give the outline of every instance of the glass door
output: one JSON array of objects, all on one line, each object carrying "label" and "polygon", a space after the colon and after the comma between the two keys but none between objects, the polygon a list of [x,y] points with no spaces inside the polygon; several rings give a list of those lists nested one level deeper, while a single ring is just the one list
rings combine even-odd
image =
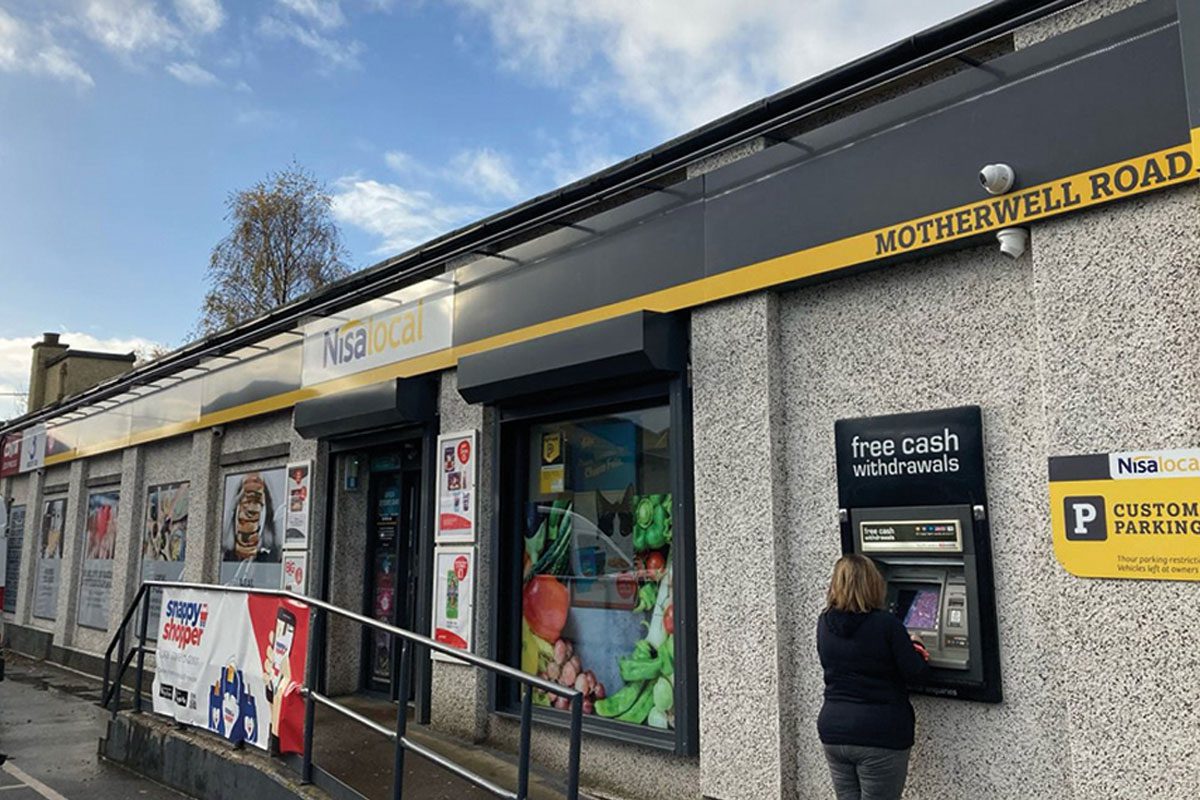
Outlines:
[{"label": "glass door", "polygon": [[[365,613],[378,620],[409,630],[415,630],[419,568],[422,472],[420,468],[420,442],[405,442],[397,449],[376,455],[370,459],[367,577]],[[399,648],[382,632],[371,630],[364,633],[363,687],[368,690],[385,694],[394,700],[399,699]],[[406,695],[412,700],[416,663]]]},{"label": "glass door", "polygon": [[[401,471],[383,472],[372,472],[370,480],[371,493],[368,544],[368,573],[367,614],[380,621],[395,624],[397,617],[399,570],[399,534],[402,506]],[[393,665],[393,648],[388,635],[378,630],[366,631],[365,688],[375,691],[391,693]]]}]

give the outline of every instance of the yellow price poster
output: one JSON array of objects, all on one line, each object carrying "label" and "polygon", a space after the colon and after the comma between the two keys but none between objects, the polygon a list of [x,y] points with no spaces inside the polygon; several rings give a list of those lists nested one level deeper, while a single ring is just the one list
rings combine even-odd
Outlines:
[{"label": "yellow price poster", "polygon": [[1157,580],[1200,580],[1200,450],[1142,451],[1049,458],[1049,478],[1053,540],[1056,558],[1070,573],[1082,577]]}]

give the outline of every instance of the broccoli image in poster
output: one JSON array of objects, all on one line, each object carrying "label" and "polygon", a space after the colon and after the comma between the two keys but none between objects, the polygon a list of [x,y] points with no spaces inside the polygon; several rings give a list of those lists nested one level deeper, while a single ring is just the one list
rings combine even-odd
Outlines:
[{"label": "broccoli image in poster", "polygon": [[248,741],[253,744],[257,741],[257,712],[255,700],[241,670],[237,669],[234,662],[230,661],[220,672],[219,677],[210,688],[208,725],[209,729],[236,744]]}]

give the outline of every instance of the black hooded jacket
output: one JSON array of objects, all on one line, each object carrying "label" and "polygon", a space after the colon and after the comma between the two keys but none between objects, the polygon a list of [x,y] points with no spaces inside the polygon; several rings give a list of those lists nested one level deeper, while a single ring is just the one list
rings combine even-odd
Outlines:
[{"label": "black hooded jacket", "polygon": [[817,647],[825,678],[824,702],[818,720],[818,731],[822,743],[876,747],[901,750],[913,746],[914,714],[908,698],[907,683],[921,680],[929,670],[926,662],[914,648],[907,631],[898,618],[884,610],[858,614],[829,609],[820,616],[817,627]]}]

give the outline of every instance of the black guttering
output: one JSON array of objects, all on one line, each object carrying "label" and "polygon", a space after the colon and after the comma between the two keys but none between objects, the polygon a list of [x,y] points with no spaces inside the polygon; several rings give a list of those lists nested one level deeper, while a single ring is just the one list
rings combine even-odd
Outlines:
[{"label": "black guttering", "polygon": [[191,343],[162,358],[99,385],[64,402],[0,424],[0,433],[27,427],[199,365],[203,359],[218,356],[267,337],[290,331],[303,317],[327,315],[376,294],[392,290],[414,281],[444,273],[447,262],[459,257],[487,253],[488,248],[520,234],[563,219],[639,187],[653,189],[653,182],[708,156],[787,126],[797,119],[984,43],[1084,0],[996,0],[845,65],[759,101],[586,178],[523,203],[355,273],[338,282],[242,324]]}]

